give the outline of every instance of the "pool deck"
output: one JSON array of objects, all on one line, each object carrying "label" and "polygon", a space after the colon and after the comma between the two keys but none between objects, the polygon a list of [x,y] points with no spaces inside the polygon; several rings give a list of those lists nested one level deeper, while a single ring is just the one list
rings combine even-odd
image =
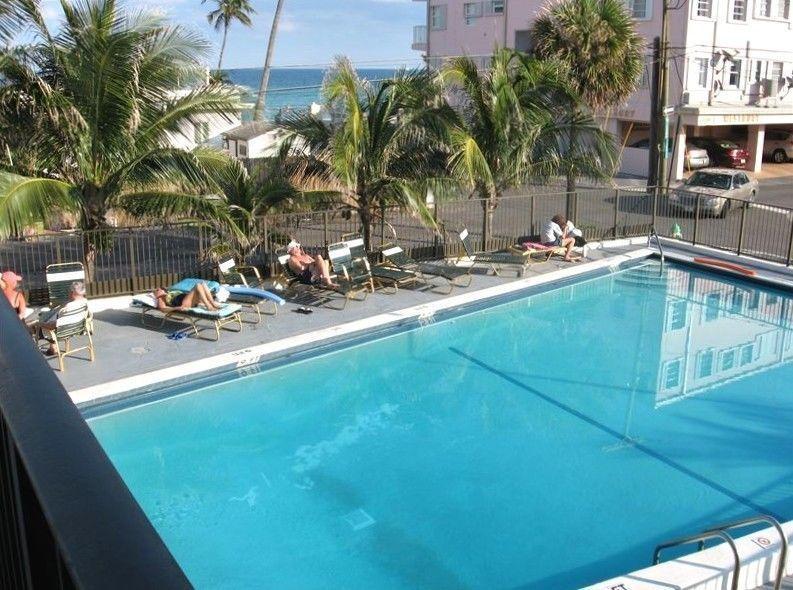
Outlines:
[{"label": "pool deck", "polygon": [[[306,315],[294,312],[303,303],[290,301],[278,309],[277,315],[263,315],[259,325],[245,323],[241,333],[222,329],[219,342],[192,336],[173,341],[166,336],[185,328],[187,324],[169,321],[160,326],[155,314],[143,327],[139,308],[130,307],[130,297],[124,297],[92,301],[96,361],[88,362],[87,351],[65,359],[67,370],[56,374],[78,404],[102,396],[105,385],[117,391],[122,381],[127,389],[148,385],[152,374],[169,368],[176,372],[181,365],[266,344],[275,344],[302,336],[304,341],[318,334],[365,320],[399,315],[400,311],[433,304],[443,305],[445,300],[463,303],[495,288],[523,285],[528,286],[535,282],[545,282],[557,274],[561,276],[603,266],[604,262],[612,259],[616,262],[642,249],[642,245],[617,242],[590,249],[586,262],[572,264],[556,258],[546,263],[530,265],[520,279],[511,267],[505,267],[499,277],[483,266],[473,268],[471,286],[456,288],[448,295],[426,290],[399,289],[396,294],[372,293],[364,302],[350,301],[343,310],[312,306],[313,313]],[[214,338],[214,329],[208,328],[202,334]],[[49,359],[52,368],[57,368],[57,359]]]}]

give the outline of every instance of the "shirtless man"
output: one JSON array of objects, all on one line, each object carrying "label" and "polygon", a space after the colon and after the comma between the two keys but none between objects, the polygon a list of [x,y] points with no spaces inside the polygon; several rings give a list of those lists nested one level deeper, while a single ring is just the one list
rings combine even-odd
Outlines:
[{"label": "shirtless man", "polygon": [[339,285],[333,282],[330,276],[329,265],[320,255],[312,256],[306,253],[297,241],[293,240],[287,245],[287,252],[290,256],[288,262],[289,266],[295,274],[300,277],[300,281],[306,284],[312,284],[320,282],[329,287],[337,288]]}]

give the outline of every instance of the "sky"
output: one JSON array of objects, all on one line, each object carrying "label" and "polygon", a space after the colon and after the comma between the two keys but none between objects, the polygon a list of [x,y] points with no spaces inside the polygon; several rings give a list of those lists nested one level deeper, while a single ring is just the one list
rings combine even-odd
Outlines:
[{"label": "sky", "polygon": [[[412,0],[285,0],[273,62],[275,66],[310,65],[318,67],[328,64],[338,55],[345,55],[363,67],[372,62],[372,67],[387,67],[406,64],[415,66],[419,64],[419,53],[411,50],[412,26],[426,22],[426,3]],[[250,0],[256,11],[251,28],[246,28],[235,22],[231,27],[223,68],[262,67],[276,0]],[[208,65],[216,66],[221,37],[207,22],[206,15],[216,4],[216,0],[209,0],[203,5],[200,0],[120,0],[137,9],[144,7],[163,12],[175,21],[199,31],[214,44],[214,53],[207,59]],[[57,22],[60,11],[59,0],[42,0],[42,7],[51,24]]]}]

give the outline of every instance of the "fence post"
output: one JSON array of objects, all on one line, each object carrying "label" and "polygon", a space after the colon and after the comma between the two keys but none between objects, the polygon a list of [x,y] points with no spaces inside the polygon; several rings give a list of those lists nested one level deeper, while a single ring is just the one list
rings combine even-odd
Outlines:
[{"label": "fence post", "polygon": [[381,213],[380,236],[380,243],[381,249],[385,242],[385,224],[386,212],[387,210],[384,202],[381,206]]},{"label": "fence post", "polygon": [[697,193],[696,197],[695,210],[694,224],[692,240],[692,245],[696,245],[698,239],[699,221],[700,215],[701,193]]},{"label": "fence post", "polygon": [[613,226],[613,237],[616,239],[618,236],[618,218],[620,198],[620,190],[616,188],[615,193],[614,205]]},{"label": "fence post", "polygon": [[328,230],[328,225],[329,221],[328,216],[328,212],[324,210],[323,215],[323,238],[325,249],[329,245]]},{"label": "fence post", "polygon": [[266,216],[262,216],[260,219],[261,223],[262,237],[262,241],[264,248],[263,254],[265,268],[269,273],[271,277],[274,273],[275,264],[274,264],[271,256],[272,250],[272,244],[270,243],[268,222]]},{"label": "fence post", "polygon": [[440,217],[439,213],[440,209],[440,203],[435,200],[433,210],[433,218],[435,225],[435,229],[433,237],[433,254],[434,258],[438,258],[439,254],[440,242],[440,234],[439,236],[440,228],[439,221]]},{"label": "fence post", "polygon": [[528,198],[530,199],[529,208],[530,217],[529,222],[529,236],[532,237],[535,235],[534,226],[535,201],[534,195],[532,195]]},{"label": "fence post", "polygon": [[[741,208],[741,214],[739,230],[738,242],[737,251],[737,255],[741,256],[743,249],[744,237],[744,233],[746,213],[749,203],[745,203]],[[788,265],[790,259],[788,257]]]},{"label": "fence post", "polygon": [[791,229],[789,237],[788,252],[787,254],[786,265],[788,268],[791,264],[791,259],[793,259],[793,219],[791,222]]},{"label": "fence post", "polygon": [[657,212],[659,193],[659,187],[655,186],[653,189],[652,212],[652,227],[656,229],[657,223]]},{"label": "fence post", "polygon": [[130,256],[129,254],[130,268],[130,292],[134,293],[140,289],[138,283],[136,266],[135,245],[134,236],[132,232],[128,230],[128,237]]},{"label": "fence post", "polygon": [[490,239],[490,220],[489,216],[490,212],[490,203],[489,199],[484,199],[482,202],[483,217],[482,224],[482,251],[488,251],[488,246]]}]

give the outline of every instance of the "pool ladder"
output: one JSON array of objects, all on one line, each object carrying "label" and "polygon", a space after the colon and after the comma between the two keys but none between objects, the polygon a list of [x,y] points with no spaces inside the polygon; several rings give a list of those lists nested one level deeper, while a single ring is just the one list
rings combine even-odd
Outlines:
[{"label": "pool ladder", "polygon": [[662,245],[660,239],[654,226],[652,226],[648,235],[648,241],[647,243],[649,248],[651,243],[651,239],[654,237],[659,250],[661,263],[660,266],[659,276],[663,276],[664,265],[665,261],[665,257]]},{"label": "pool ladder", "polygon": [[694,543],[698,543],[698,551],[704,550],[706,540],[719,538],[725,542],[731,549],[734,561],[733,574],[731,588],[737,590],[740,570],[740,558],[733,538],[727,531],[732,529],[741,528],[754,524],[767,523],[772,525],[780,535],[781,546],[776,578],[772,589],[779,590],[784,577],[787,556],[788,542],[785,534],[780,524],[775,518],[765,515],[761,515],[727,523],[707,530],[699,534],[683,537],[657,545],[653,557],[653,565],[659,564],[661,560],[661,552],[672,547]]}]

